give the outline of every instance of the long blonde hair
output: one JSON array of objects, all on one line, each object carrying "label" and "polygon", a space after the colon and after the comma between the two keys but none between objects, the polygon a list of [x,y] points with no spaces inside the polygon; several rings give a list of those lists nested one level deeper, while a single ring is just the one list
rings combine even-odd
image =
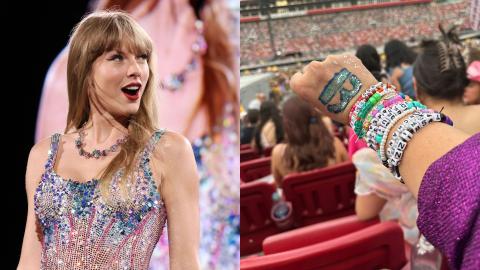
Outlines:
[{"label": "long blonde hair", "polygon": [[[150,37],[132,17],[125,12],[111,10],[95,12],[88,15],[75,27],[70,38],[67,71],[67,76],[69,107],[65,132],[79,130],[89,119],[91,111],[88,89],[92,82],[92,66],[95,60],[105,52],[119,48],[123,45],[127,45],[130,50],[137,54],[144,54],[148,56],[147,62],[149,66],[149,78],[142,96],[138,112],[129,119],[128,132],[129,137],[126,143],[121,146],[119,153],[104,170],[100,178],[101,182],[100,188],[103,194],[109,195],[109,185],[113,176],[120,168],[124,168],[120,185],[120,190],[125,190],[126,183],[133,173],[136,160],[149,138],[157,123],[157,113],[155,103],[155,81],[152,63],[153,46]],[[102,110],[102,104],[91,103]]]}]

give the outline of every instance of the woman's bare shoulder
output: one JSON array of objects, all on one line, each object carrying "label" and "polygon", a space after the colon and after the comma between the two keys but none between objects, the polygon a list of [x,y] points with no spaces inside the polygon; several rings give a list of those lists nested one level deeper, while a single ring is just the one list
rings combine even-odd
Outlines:
[{"label": "woman's bare shoulder", "polygon": [[163,162],[178,161],[177,158],[181,158],[186,155],[190,155],[193,151],[190,143],[187,138],[180,134],[176,132],[168,130],[164,132],[158,142],[156,143],[154,151],[154,157],[159,160]]},{"label": "woman's bare shoulder", "polygon": [[280,144],[276,144],[272,150],[272,156],[275,155],[282,155],[283,157],[283,154],[286,148],[287,144],[285,143],[278,143]]},{"label": "woman's bare shoulder", "polygon": [[392,78],[396,78],[397,79],[402,76],[403,76],[403,72],[404,73],[402,68],[398,67],[395,67],[392,72]]},{"label": "woman's bare shoulder", "polygon": [[284,155],[287,145],[286,143],[278,143],[280,144],[276,144],[272,150],[271,157],[272,161],[272,165],[274,162],[276,165],[280,165],[282,163],[280,162]]},{"label": "woman's bare shoulder", "polygon": [[31,149],[29,154],[26,172],[26,177],[27,185],[33,185],[39,181],[39,179],[45,168],[45,164],[47,161],[50,148],[51,144],[51,137],[48,137],[41,140],[34,145]]},{"label": "woman's bare shoulder", "polygon": [[30,162],[31,161],[38,161],[42,159],[46,159],[47,156],[50,149],[51,143],[51,136],[41,140],[34,145],[32,147],[30,151],[29,158],[29,164]]}]

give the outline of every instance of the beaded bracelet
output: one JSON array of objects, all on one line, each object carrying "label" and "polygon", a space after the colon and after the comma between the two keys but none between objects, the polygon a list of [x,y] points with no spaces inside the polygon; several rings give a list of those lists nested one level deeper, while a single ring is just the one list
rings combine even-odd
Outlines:
[{"label": "beaded bracelet", "polygon": [[432,122],[442,122],[450,125],[454,125],[450,118],[443,114],[432,110],[418,110],[407,117],[394,133],[392,137],[392,143],[389,142],[389,148],[387,151],[387,164],[395,178],[399,180],[402,184],[404,182],[399,172],[399,166],[405,149],[408,143],[412,138],[415,133]]},{"label": "beaded bracelet", "polygon": [[[405,112],[405,111],[413,108],[418,109],[423,109],[426,107],[422,104],[414,101],[406,102],[399,103],[393,106],[390,110],[385,113],[379,113],[378,121],[380,125],[377,130],[371,129],[367,132],[368,141],[371,142],[374,150],[381,148],[380,146],[385,143],[384,139],[388,133],[395,123],[395,122],[399,120],[398,116]],[[382,156],[383,149],[379,155]]]},{"label": "beaded bracelet", "polygon": [[410,108],[395,117],[389,124],[386,128],[385,131],[382,136],[378,148],[378,155],[383,164],[386,165],[387,163],[387,158],[385,152],[385,145],[390,131],[393,127],[400,119],[413,112],[418,109],[416,108]]},{"label": "beaded bracelet", "polygon": [[394,92],[392,88],[385,90],[380,93],[374,93],[368,100],[365,104],[360,104],[357,110],[359,115],[354,112],[352,121],[353,121],[352,127],[353,127],[355,132],[359,138],[363,138],[366,132],[365,126],[369,126],[369,122],[363,124],[366,118],[372,110],[382,99],[386,95]]},{"label": "beaded bracelet", "polygon": [[383,92],[384,88],[384,84],[380,83],[377,83],[368,89],[360,96],[352,107],[349,113],[349,119],[352,119],[351,126],[353,127],[355,120],[356,119],[357,119],[361,109],[363,108],[368,99],[369,99],[378,91],[379,93]]},{"label": "beaded bracelet", "polygon": [[[383,96],[383,101],[380,101],[381,104],[377,104],[375,108],[368,114],[364,121],[363,129],[368,131],[371,123],[374,118],[378,113],[382,109],[386,106],[384,105],[386,100],[389,100],[397,96],[396,92],[392,92],[394,93],[388,93]],[[398,100],[398,102],[402,102],[404,100]]]},{"label": "beaded bracelet", "polygon": [[431,118],[426,116],[418,118],[416,114],[412,114],[405,122],[416,121],[415,129],[412,125],[403,124],[397,129],[395,133],[396,137],[394,140],[393,146],[388,152],[389,157],[387,164],[395,178],[399,180],[404,183],[400,175],[398,167],[402,158],[404,150],[405,150],[408,143],[411,139],[416,129],[417,131],[421,128],[434,121],[439,121],[439,116],[437,119]]},{"label": "beaded bracelet", "polygon": [[356,101],[354,105],[350,110],[349,115],[349,119],[350,119],[354,116],[352,115],[357,107],[357,105],[371,97],[371,95],[373,95],[378,87],[382,86],[382,83],[380,82],[374,85],[373,85],[366,90]]},{"label": "beaded bracelet", "polygon": [[388,148],[386,154],[389,159],[393,153],[393,147],[397,145],[402,136],[400,136],[405,129],[409,130],[410,133],[414,133],[418,131],[422,127],[426,125],[432,121],[441,121],[441,115],[434,111],[430,109],[425,109],[417,111],[408,117],[407,117],[394,133],[391,140],[389,141]]},{"label": "beaded bracelet", "polygon": [[[366,141],[369,147],[376,150],[383,164],[390,169],[393,175],[403,183],[402,179],[399,172],[399,165],[405,149],[413,134],[425,126],[432,122],[443,122],[453,126],[452,122],[446,115],[428,109],[422,104],[401,93],[396,94],[394,87],[387,84],[377,83],[369,88],[356,102],[349,113],[350,119],[350,124],[359,138],[366,137]],[[388,149],[385,149],[390,131],[396,123],[408,115],[408,116],[403,122],[395,131],[388,143]]]},{"label": "beaded bracelet", "polygon": [[385,133],[388,126],[396,117],[412,107],[408,103],[404,102],[399,102],[401,103],[396,104],[392,107],[382,108],[375,116],[369,126],[367,133],[366,139],[367,143],[372,149],[377,150],[378,146],[382,139],[381,138]]},{"label": "beaded bracelet", "polygon": [[362,94],[360,98],[356,102],[349,113],[350,119],[350,126],[352,127],[359,138],[363,137],[370,124],[371,117],[372,111],[375,111],[376,107],[379,103],[383,103],[380,105],[385,105],[387,100],[391,99],[393,96],[391,95],[398,96],[394,86],[389,84],[381,83],[377,83],[369,88],[366,92]]}]

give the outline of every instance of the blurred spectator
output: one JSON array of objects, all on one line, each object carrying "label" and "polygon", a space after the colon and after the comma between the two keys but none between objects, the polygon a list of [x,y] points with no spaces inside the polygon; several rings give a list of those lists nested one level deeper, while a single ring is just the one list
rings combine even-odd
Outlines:
[{"label": "blurred spectator", "polygon": [[278,143],[282,142],[284,138],[283,126],[281,121],[281,117],[278,109],[275,104],[271,101],[266,101],[261,104],[260,111],[260,122],[255,131],[255,137],[253,141],[253,148],[258,150],[261,154],[264,148],[271,147]]},{"label": "blurred spectator", "polygon": [[[465,106],[462,100],[465,88],[469,83],[467,78],[466,67],[464,60],[454,38],[449,38],[446,33],[445,39],[424,41],[422,44],[422,51],[415,62],[414,67],[415,88],[418,99],[429,108],[442,112],[450,117],[454,123],[454,127],[472,135],[480,131],[480,106]],[[480,74],[472,72],[474,78]],[[449,61],[442,60],[447,58]]]},{"label": "blurred spectator", "polygon": [[262,102],[264,102],[266,98],[264,93],[259,92],[258,94],[257,92],[255,99],[251,100],[248,106],[248,109],[251,109],[260,110],[260,109]]},{"label": "blurred spectator", "polygon": [[[364,44],[359,47],[356,52],[356,56],[360,59],[362,63],[374,76],[378,81],[382,81],[382,70],[381,66],[380,57],[376,49],[376,48],[369,44]],[[385,78],[386,77],[383,73],[383,77]]]},{"label": "blurred spectator", "polygon": [[240,143],[243,144],[250,144],[252,141],[254,134],[255,128],[258,122],[259,116],[259,110],[253,109],[249,109],[246,116],[244,118],[243,125],[240,131]]},{"label": "blurred spectator", "polygon": [[386,67],[387,71],[390,75],[390,79],[392,84],[400,91],[405,94],[415,99],[415,94],[413,84],[413,69],[412,65],[415,60],[416,54],[403,42],[395,39],[388,41],[385,45],[384,51],[386,58]]},{"label": "blurred spectator", "polygon": [[[362,44],[370,44],[377,47],[392,39],[397,39],[406,41],[412,39],[420,40],[426,38],[431,38],[438,34],[437,27],[438,23],[449,24],[460,24],[460,30],[471,28],[468,9],[470,4],[468,0],[455,1],[457,2],[428,3],[352,11],[296,17],[275,20],[271,21],[272,29],[276,48],[284,55],[291,52],[300,52],[302,56],[319,58],[323,55],[337,51],[353,50]],[[272,59],[274,53],[270,45],[270,37],[268,33],[268,25],[266,21],[257,21],[255,22],[241,23],[241,65],[261,63]]]},{"label": "blurred spectator", "polygon": [[463,96],[463,100],[465,104],[470,105],[480,104],[480,61],[473,61],[470,65],[467,70],[467,76],[470,81],[466,88]]},{"label": "blurred spectator", "polygon": [[277,144],[272,151],[272,173],[278,187],[281,187],[284,176],[293,172],[300,172],[328,166],[348,160],[347,152],[341,141],[330,133],[324,122],[322,115],[306,102],[297,96],[292,96],[283,104],[283,121],[286,137],[286,143]]}]

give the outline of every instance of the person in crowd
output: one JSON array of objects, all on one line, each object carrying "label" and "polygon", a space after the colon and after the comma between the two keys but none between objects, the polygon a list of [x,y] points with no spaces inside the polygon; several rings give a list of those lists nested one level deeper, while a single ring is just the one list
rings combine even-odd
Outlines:
[{"label": "person in crowd", "polygon": [[[378,83],[374,76],[363,66],[358,58],[347,54],[328,56],[323,62],[313,61],[292,77],[291,86],[294,91],[323,113],[335,120],[351,126],[359,137],[368,136],[368,146],[375,149],[384,144],[394,151],[380,151],[382,160],[400,182],[417,198],[419,214],[417,224],[421,233],[448,258],[451,269],[478,269],[480,265],[480,219],[478,213],[480,209],[480,169],[480,159],[474,157],[480,155],[480,132],[472,135],[456,128],[449,117],[395,92],[391,86]],[[364,112],[378,114],[383,120],[379,122],[368,117],[367,123],[370,133],[366,134],[366,127],[360,122],[364,120]],[[362,102],[367,98],[375,104],[379,102],[388,109],[379,112]],[[377,128],[381,125],[390,127],[384,130]],[[390,118],[387,113],[396,113],[395,117]],[[352,83],[346,84],[347,78]],[[396,107],[394,104],[403,104]]]},{"label": "person in crowd", "polygon": [[463,96],[463,102],[468,105],[476,105],[480,104],[480,61],[476,60],[478,61],[473,61],[469,66],[467,70],[467,78],[469,79],[469,83],[465,88],[465,90]]},{"label": "person in crowd", "polygon": [[390,76],[390,80],[395,87],[400,91],[405,94],[415,99],[415,94],[413,84],[413,69],[412,65],[416,58],[416,54],[403,42],[399,40],[394,39],[387,42],[384,47],[384,51],[386,58],[386,67],[387,71]]},{"label": "person in crowd", "polygon": [[306,102],[297,96],[291,96],[283,105],[283,124],[286,137],[285,143],[280,143],[275,146],[272,151],[272,157],[271,170],[278,188],[281,188],[283,179],[288,173],[306,171],[329,166],[343,162],[348,160],[347,152],[342,142],[329,131],[323,119],[322,115]]},{"label": "person in crowd", "polygon": [[276,144],[282,142],[284,138],[284,132],[282,123],[280,113],[277,107],[273,101],[265,101],[261,104],[260,111],[260,116],[259,123],[255,131],[255,135],[254,139],[252,143],[253,148],[259,150],[257,151],[262,152],[265,148],[272,147]]},{"label": "person in crowd", "polygon": [[255,109],[249,109],[246,114],[244,118],[244,121],[243,126],[240,132],[240,143],[243,144],[249,144],[251,143],[254,136],[254,132],[258,122],[259,116],[259,111]]}]

